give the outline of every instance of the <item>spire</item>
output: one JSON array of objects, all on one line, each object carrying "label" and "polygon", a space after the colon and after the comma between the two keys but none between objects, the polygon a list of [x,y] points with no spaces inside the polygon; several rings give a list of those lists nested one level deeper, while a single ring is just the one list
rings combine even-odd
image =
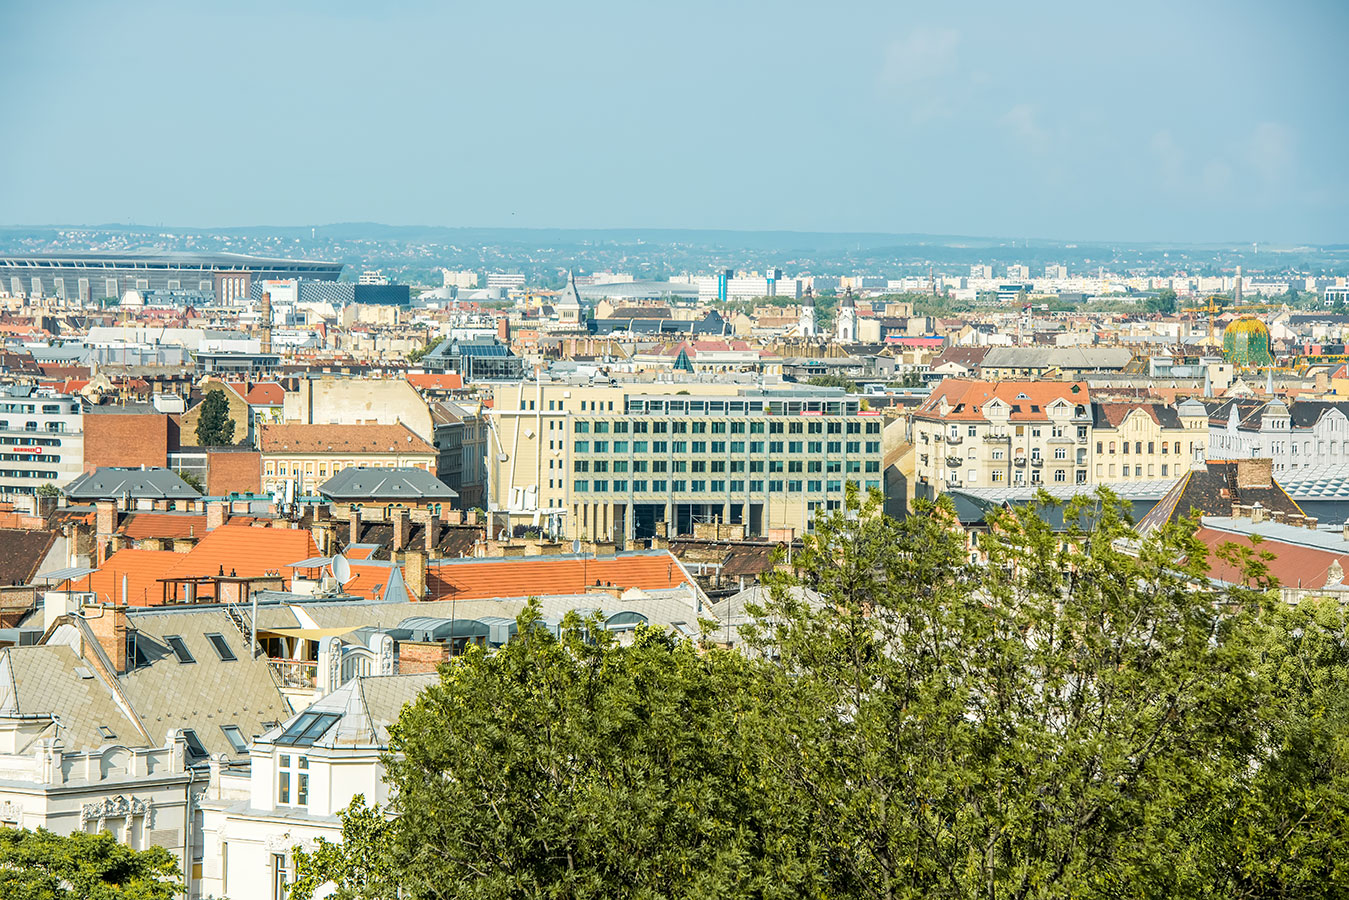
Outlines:
[{"label": "spire", "polygon": [[815,300],[813,294],[813,287],[807,284],[804,294],[804,306],[813,309],[815,305]]},{"label": "spire", "polygon": [[842,308],[855,308],[855,303],[851,286],[850,285],[846,288],[844,297],[841,303]]}]

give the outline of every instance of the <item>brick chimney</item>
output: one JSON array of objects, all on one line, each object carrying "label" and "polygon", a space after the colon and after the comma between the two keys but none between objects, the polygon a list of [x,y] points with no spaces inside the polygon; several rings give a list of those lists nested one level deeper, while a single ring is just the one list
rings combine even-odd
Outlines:
[{"label": "brick chimney", "polygon": [[425,536],[424,549],[429,556],[435,552],[439,531],[440,523],[438,514],[431,513],[428,517],[425,526]]},{"label": "brick chimney", "polygon": [[95,503],[96,512],[95,525],[95,532],[97,536],[102,537],[110,536],[115,532],[118,521],[118,512],[116,502],[111,500],[100,500]]},{"label": "brick chimney", "polygon": [[1236,481],[1238,489],[1268,489],[1273,486],[1272,469],[1272,458],[1250,458],[1237,460],[1237,468]]},{"label": "brick chimney", "polygon": [[404,556],[403,571],[403,577],[409,598],[413,601],[420,601],[426,599],[427,583],[427,556],[425,552],[417,550],[408,550]]},{"label": "brick chimney", "polygon": [[229,517],[229,505],[227,501],[211,501],[206,504],[206,531],[211,531],[225,524]]},{"label": "brick chimney", "polygon": [[393,528],[393,535],[392,552],[402,552],[406,547],[410,529],[409,512],[404,508],[399,508],[391,511],[390,516]]},{"label": "brick chimney", "polygon": [[348,544],[354,544],[359,542],[360,532],[360,510],[352,506],[348,513],[349,529]]},{"label": "brick chimney", "polygon": [[128,619],[125,606],[108,605],[101,607],[101,615],[92,615],[92,606],[85,614],[85,618],[95,638],[113,665],[116,674],[125,673],[128,669],[127,646]]}]

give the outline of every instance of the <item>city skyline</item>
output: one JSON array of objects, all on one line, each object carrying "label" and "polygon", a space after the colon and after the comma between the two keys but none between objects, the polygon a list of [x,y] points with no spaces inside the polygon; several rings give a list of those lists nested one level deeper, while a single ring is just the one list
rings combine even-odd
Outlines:
[{"label": "city skyline", "polygon": [[510,228],[667,228],[990,235],[1044,240],[1341,243],[1349,232],[1349,179],[1339,158],[1349,127],[1336,114],[1348,99],[1333,49],[1349,30],[1349,13],[1334,3],[1305,2],[1268,9],[1256,4],[1135,7],[1126,21],[1053,3],[1029,13],[981,3],[954,13],[864,3],[840,10],[748,3],[725,10],[697,4],[674,13],[608,5],[445,10],[416,2],[373,10],[352,3],[273,9],[244,2],[225,14],[155,3],[108,10],[90,3],[60,23],[46,8],[6,8],[0,24],[12,36],[11,137],[0,150],[0,167],[17,174],[0,205],[5,224],[190,222],[219,228],[265,222],[382,222]]}]

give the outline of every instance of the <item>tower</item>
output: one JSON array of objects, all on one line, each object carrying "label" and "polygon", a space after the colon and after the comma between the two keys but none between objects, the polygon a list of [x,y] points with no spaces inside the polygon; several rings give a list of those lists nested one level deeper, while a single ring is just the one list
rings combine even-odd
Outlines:
[{"label": "tower", "polygon": [[265,290],[262,294],[259,313],[260,335],[260,352],[266,354],[272,353],[272,313],[270,293]]},{"label": "tower", "polygon": [[812,287],[808,285],[805,289],[802,309],[799,322],[799,329],[801,336],[813,338],[817,336],[817,330],[816,311]]},{"label": "tower", "polygon": [[1233,298],[1234,305],[1240,305],[1242,302],[1242,284],[1243,278],[1241,266],[1237,266],[1234,283]]},{"label": "tower", "polygon": [[857,334],[856,321],[857,313],[851,287],[848,287],[840,304],[836,332],[836,340],[841,343],[855,343]]}]

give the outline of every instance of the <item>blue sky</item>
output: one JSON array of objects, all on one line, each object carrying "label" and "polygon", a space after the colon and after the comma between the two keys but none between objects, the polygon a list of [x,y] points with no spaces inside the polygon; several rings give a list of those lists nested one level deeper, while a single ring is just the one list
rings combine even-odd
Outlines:
[{"label": "blue sky", "polygon": [[0,2],[6,56],[0,80],[7,126],[0,144],[0,223],[318,224],[345,221],[464,226],[655,227],[911,232],[1093,240],[1349,242],[1349,3],[1332,0],[1009,4],[1004,2],[505,2],[47,2]]}]

